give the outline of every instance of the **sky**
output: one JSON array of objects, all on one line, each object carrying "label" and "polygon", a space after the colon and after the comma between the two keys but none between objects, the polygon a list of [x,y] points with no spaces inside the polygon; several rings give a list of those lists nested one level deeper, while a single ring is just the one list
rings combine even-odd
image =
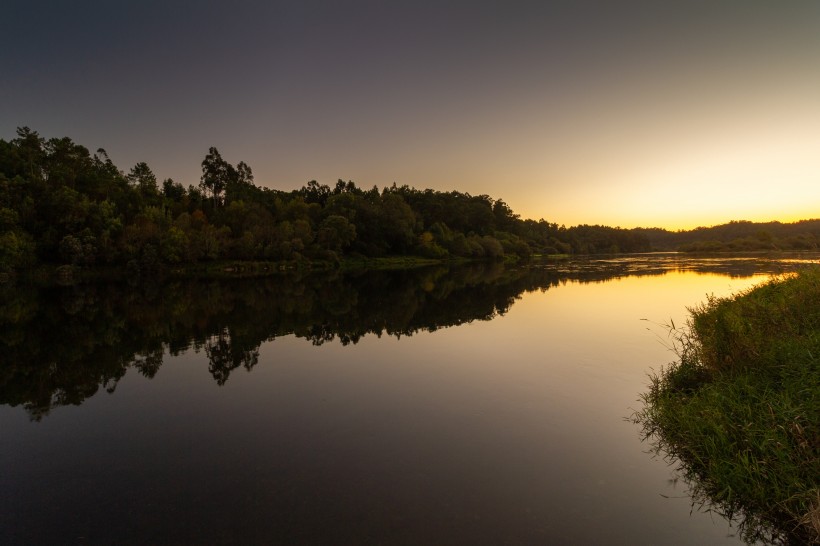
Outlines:
[{"label": "sky", "polygon": [[102,146],[122,171],[144,160],[158,177],[197,186],[207,149],[214,145],[228,162],[250,164],[257,185],[289,191],[313,180],[332,186],[340,178],[362,187],[402,185],[502,198],[521,217],[558,223],[686,229],[737,220],[786,221],[820,217],[820,2],[743,0],[633,1],[278,1],[77,1],[3,0],[0,22],[0,139],[14,139],[16,127],[27,126],[46,138],[67,136],[93,151]]}]

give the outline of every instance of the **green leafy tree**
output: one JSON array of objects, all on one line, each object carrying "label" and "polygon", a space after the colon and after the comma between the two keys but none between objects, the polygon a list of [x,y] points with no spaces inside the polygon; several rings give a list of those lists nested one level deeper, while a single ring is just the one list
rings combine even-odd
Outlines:
[{"label": "green leafy tree", "polygon": [[335,252],[339,252],[348,247],[356,239],[356,230],[355,225],[351,224],[345,217],[337,215],[331,215],[323,220],[316,234],[317,242],[324,248]]},{"label": "green leafy tree", "polygon": [[244,161],[240,161],[235,169],[229,164],[227,166],[227,174],[225,198],[226,203],[240,200],[250,202],[258,199],[260,190],[254,184],[254,177],[251,168]]},{"label": "green leafy tree", "polygon": [[210,147],[208,153],[202,163],[202,174],[200,183],[200,187],[206,196],[210,194],[212,201],[213,207],[216,208],[222,204],[223,198],[223,194],[230,180],[230,172],[232,168],[222,157],[219,152],[215,147]]},{"label": "green leafy tree", "polygon": [[38,133],[27,127],[18,127],[16,131],[17,137],[12,143],[13,147],[16,151],[16,165],[15,174],[19,174],[32,181],[43,179],[43,169],[46,154],[44,148],[45,140],[40,137]]},{"label": "green leafy tree", "polygon": [[30,237],[25,233],[21,231],[6,230],[0,232],[0,272],[8,272],[17,268],[26,267],[34,264],[36,259],[35,246]]},{"label": "green leafy tree", "polygon": [[161,242],[160,251],[162,259],[168,263],[173,264],[179,263],[187,257],[189,242],[187,235],[178,227],[174,225],[169,228],[168,231],[163,234]]},{"label": "green leafy tree", "polygon": [[166,178],[162,184],[162,194],[167,198],[175,202],[181,202],[186,193],[185,189],[181,184],[176,182],[170,178]]},{"label": "green leafy tree", "polygon": [[140,194],[147,202],[156,203],[156,199],[159,194],[156,177],[146,162],[138,162],[131,170],[127,176],[127,180],[137,189]]}]

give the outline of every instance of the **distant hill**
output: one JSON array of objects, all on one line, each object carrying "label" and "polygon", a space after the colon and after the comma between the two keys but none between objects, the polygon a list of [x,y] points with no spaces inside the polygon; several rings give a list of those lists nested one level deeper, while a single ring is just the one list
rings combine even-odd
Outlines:
[{"label": "distant hill", "polygon": [[686,231],[672,231],[656,228],[638,228],[634,230],[647,238],[653,250],[677,250],[687,252],[752,251],[767,250],[817,250],[820,246],[820,219],[811,219],[790,223],[772,222],[758,223],[746,221],[732,221],[726,224],[709,227],[700,227]]}]

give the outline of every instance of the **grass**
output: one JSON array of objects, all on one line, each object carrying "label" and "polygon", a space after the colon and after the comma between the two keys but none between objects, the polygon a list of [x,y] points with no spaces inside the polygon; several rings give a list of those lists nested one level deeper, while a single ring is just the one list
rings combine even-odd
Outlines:
[{"label": "grass", "polygon": [[656,451],[680,463],[680,470],[692,489],[694,502],[717,511],[738,522],[744,540],[788,544],[820,544],[820,268],[805,270],[792,277],[778,278],[731,298],[711,298],[691,311],[686,329],[671,328],[680,360],[651,377],[650,390],[643,395],[644,407],[633,416]]}]

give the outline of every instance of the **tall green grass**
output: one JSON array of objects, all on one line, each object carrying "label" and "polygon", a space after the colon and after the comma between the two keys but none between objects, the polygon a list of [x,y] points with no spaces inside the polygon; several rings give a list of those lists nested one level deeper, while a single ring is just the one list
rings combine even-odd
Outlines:
[{"label": "tall green grass", "polygon": [[691,311],[686,329],[673,329],[679,360],[652,376],[649,391],[643,395],[643,408],[634,415],[634,420],[642,425],[644,434],[656,451],[679,462],[682,474],[691,487],[694,501],[737,521],[744,540],[790,544],[820,543],[820,269],[812,268],[791,276],[776,279],[731,298],[711,298]]}]

